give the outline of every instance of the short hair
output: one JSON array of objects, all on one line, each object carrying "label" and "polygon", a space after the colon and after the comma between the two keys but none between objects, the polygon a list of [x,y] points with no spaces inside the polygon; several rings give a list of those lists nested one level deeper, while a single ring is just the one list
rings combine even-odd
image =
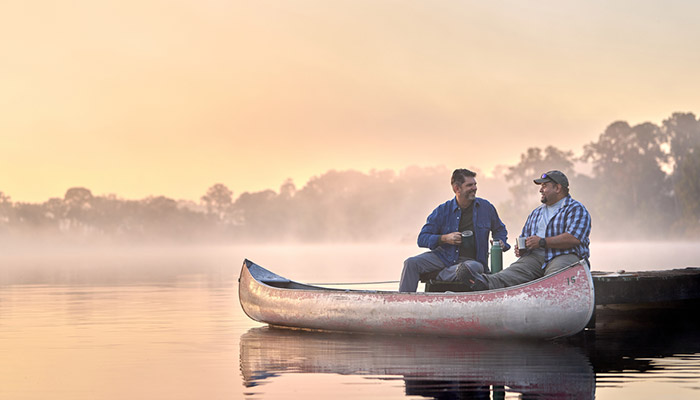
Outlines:
[{"label": "short hair", "polygon": [[468,169],[457,169],[453,171],[453,172],[451,180],[451,184],[454,185],[456,184],[459,185],[463,184],[466,178],[469,177],[476,177],[476,173]]}]

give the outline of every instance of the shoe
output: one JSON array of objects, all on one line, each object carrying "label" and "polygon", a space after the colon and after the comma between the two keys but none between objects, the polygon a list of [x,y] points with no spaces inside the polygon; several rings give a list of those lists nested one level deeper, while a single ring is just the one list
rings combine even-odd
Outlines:
[{"label": "shoe", "polygon": [[464,262],[457,267],[456,274],[456,279],[469,286],[471,291],[480,291],[488,289],[488,284],[483,275],[483,269],[480,265]]}]

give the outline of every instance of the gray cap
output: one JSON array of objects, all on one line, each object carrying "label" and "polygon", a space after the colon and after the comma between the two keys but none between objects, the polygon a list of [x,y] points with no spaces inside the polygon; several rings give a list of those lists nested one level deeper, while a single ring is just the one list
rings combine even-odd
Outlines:
[{"label": "gray cap", "polygon": [[542,174],[540,178],[534,180],[534,183],[541,184],[547,182],[553,182],[561,185],[565,188],[568,188],[569,184],[567,177],[560,171],[556,170],[552,170]]}]

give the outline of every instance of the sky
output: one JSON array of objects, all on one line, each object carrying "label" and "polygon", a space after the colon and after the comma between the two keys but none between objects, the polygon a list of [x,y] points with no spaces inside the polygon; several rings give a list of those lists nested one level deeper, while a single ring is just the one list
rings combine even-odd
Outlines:
[{"label": "sky", "polygon": [[553,146],[578,153],[615,121],[660,123],[674,112],[700,113],[700,39],[700,2],[673,0],[502,1],[322,0],[119,0],[9,0],[0,3],[0,190],[14,201],[39,202],[63,195],[69,187],[84,186],[97,195],[113,194],[132,200],[154,195],[197,201],[214,183],[224,183],[237,196],[243,192],[277,188],[290,177],[298,187],[329,170],[401,170],[410,166],[470,167],[488,174],[500,165],[516,165],[526,148]]}]

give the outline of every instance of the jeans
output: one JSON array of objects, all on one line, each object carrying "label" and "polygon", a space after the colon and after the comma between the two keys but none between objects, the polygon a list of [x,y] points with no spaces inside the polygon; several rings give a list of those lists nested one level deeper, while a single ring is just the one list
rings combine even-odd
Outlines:
[{"label": "jeans", "polygon": [[399,287],[399,292],[415,292],[422,274],[436,271],[440,271],[436,280],[451,282],[456,280],[456,270],[459,265],[464,262],[477,264],[483,271],[483,265],[476,260],[468,259],[464,257],[460,257],[457,264],[447,267],[443,263],[438,256],[431,251],[418,255],[405,260],[400,282]]}]

